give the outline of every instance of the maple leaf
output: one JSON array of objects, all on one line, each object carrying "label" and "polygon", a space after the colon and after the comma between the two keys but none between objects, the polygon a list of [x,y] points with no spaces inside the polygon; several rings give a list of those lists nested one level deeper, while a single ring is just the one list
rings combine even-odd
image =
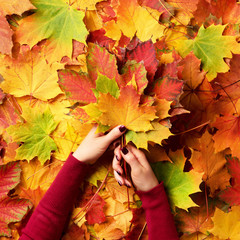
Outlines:
[{"label": "maple leaf", "polygon": [[11,53],[12,45],[13,47],[12,38],[13,32],[9,26],[9,25],[3,14],[2,13],[0,8],[0,36],[1,42],[0,51],[1,53],[10,55]]},{"label": "maple leaf", "polygon": [[122,69],[122,79],[125,85],[133,85],[139,94],[143,94],[144,90],[147,86],[148,85],[148,81],[146,77],[147,73],[145,67],[144,68],[143,64],[137,63],[134,61],[127,61],[127,62]]},{"label": "maple leaf", "polygon": [[95,87],[95,83],[90,80],[86,74],[80,74],[74,71],[70,70],[59,70],[58,73],[59,79],[59,83],[62,88],[65,92],[67,97],[68,98],[72,100],[77,100],[84,103],[96,102],[96,98],[94,94],[91,89]]},{"label": "maple leaf", "polygon": [[43,197],[46,192],[47,191],[42,190],[40,186],[37,187],[39,188],[32,190],[34,189],[28,188],[29,189],[21,188],[20,191],[19,195],[21,198],[30,199],[31,199],[31,202],[34,210],[39,203]]},{"label": "maple leaf", "polygon": [[46,191],[50,186],[60,170],[63,164],[63,162],[59,161],[60,162],[54,161],[55,162],[51,166],[45,167],[36,159],[34,159],[28,163],[27,161],[20,161],[20,163],[22,171],[21,177],[21,181],[19,185],[20,190],[23,189],[31,189],[31,191],[38,189],[40,185],[42,191]]},{"label": "maple leaf", "polygon": [[[141,95],[137,94],[134,88],[130,86],[127,86],[121,89],[119,98],[117,99],[113,97],[109,94],[100,94],[98,100],[98,108],[102,113],[98,120],[104,125],[113,126],[122,124],[126,126],[129,130],[138,131],[147,131],[153,129],[153,128],[150,122],[156,118],[155,113],[155,108],[151,106],[139,106],[140,96]],[[105,104],[108,103],[108,105]]]},{"label": "maple leaf", "polygon": [[158,180],[163,181],[168,195],[169,197],[172,208],[175,209],[175,207],[186,209],[192,206],[196,205],[189,196],[192,193],[199,191],[199,184],[201,183],[202,175],[192,170],[189,172],[183,172],[185,161],[184,155],[182,150],[179,150],[175,152],[170,152],[169,155],[173,163],[167,162],[161,162],[153,163],[152,166],[154,172],[158,179]]},{"label": "maple leaf", "polygon": [[204,26],[201,26],[198,32],[198,34],[194,40],[179,40],[177,48],[178,52],[184,57],[188,54],[193,50],[194,54],[202,61],[203,68],[207,73],[206,75],[209,81],[213,80],[217,75],[217,73],[222,72],[226,72],[229,70],[229,66],[224,62],[223,58],[232,58],[232,53],[240,53],[240,49],[239,45],[236,40],[236,37],[232,36],[223,36],[222,34],[226,26],[218,25],[216,26],[212,25],[205,29]]},{"label": "maple leaf", "polygon": [[38,43],[40,41],[44,39],[50,39],[50,44],[45,48],[47,48],[46,52],[48,52],[47,58],[49,62],[60,61],[63,56],[68,56],[70,59],[72,55],[72,39],[85,43],[86,36],[88,33],[83,22],[84,13],[75,9],[69,4],[62,0],[54,0],[50,3],[45,0],[32,0],[33,5],[37,8],[34,14],[23,19],[20,24],[19,28],[16,32],[16,40],[22,44],[27,44],[31,47]]},{"label": "maple leaf", "polygon": [[52,150],[57,150],[57,146],[51,137],[49,136],[53,130],[57,127],[57,123],[55,122],[52,114],[48,108],[44,113],[36,113],[32,112],[32,118],[27,121],[26,123],[14,125],[9,127],[7,131],[12,136],[13,140],[19,142],[24,142],[17,150],[17,154],[16,158],[23,160],[25,159],[29,161],[33,159],[33,158],[37,156],[40,162],[43,164],[50,158],[50,154]]},{"label": "maple leaf", "polygon": [[[240,116],[236,115],[227,115],[222,117],[218,117],[213,125],[214,125],[218,130],[214,136],[213,137],[214,142],[215,140],[214,146],[216,151],[219,152],[229,147],[232,151],[232,155],[238,157],[240,157],[239,150],[239,143],[240,139],[239,135],[240,131],[239,125],[240,127]],[[240,100],[239,99],[238,104],[239,105],[240,104]]]},{"label": "maple leaf", "polygon": [[[94,224],[98,223],[98,224],[102,223],[106,221],[106,217],[104,212],[103,209],[105,205],[105,201],[97,194],[96,194],[93,192],[91,187],[90,187],[86,189],[83,196],[82,197],[83,199],[80,204],[80,208],[85,206],[89,201],[91,199],[91,207],[88,209],[86,214],[85,217],[89,225],[90,224]],[[94,195],[94,198],[92,200],[91,198],[93,197]]]},{"label": "maple leaf", "polygon": [[161,13],[163,14],[164,13],[168,15],[173,16],[174,10],[173,6],[171,6],[168,2],[164,1],[152,0],[138,0],[138,3],[142,6],[144,6],[152,8],[157,10]]},{"label": "maple leaf", "polygon": [[177,223],[178,229],[181,232],[191,234],[195,233],[199,233],[199,232],[207,234],[207,231],[212,228],[214,224],[213,223],[210,217],[213,216],[214,212],[214,208],[211,207],[209,210],[204,206],[205,207],[192,207],[188,209],[188,211],[181,209],[177,209],[177,213],[175,217]]},{"label": "maple leaf", "polygon": [[12,222],[17,222],[21,221],[21,220],[26,213],[30,207],[31,205],[29,201],[24,199],[12,199],[8,197],[6,197],[0,199],[0,206],[1,210],[0,217],[0,236],[4,236],[11,237],[11,231],[8,227],[8,224]]},{"label": "maple leaf", "polygon": [[109,53],[106,49],[96,45],[91,45],[90,48],[89,53],[87,57],[87,61],[88,73],[91,80],[94,81],[98,78],[98,73],[102,74],[110,79],[115,79],[116,83],[120,83],[120,78],[117,67],[117,62],[115,56]]},{"label": "maple leaf", "polygon": [[0,168],[0,182],[1,180],[0,198],[2,198],[6,196],[9,191],[15,187],[16,187],[19,182],[20,178],[20,174],[21,170],[19,164],[15,162],[11,162],[11,163],[5,165],[1,165]]},{"label": "maple leaf", "polygon": [[57,151],[52,155],[56,158],[60,160],[65,161],[71,152],[74,152],[77,148],[82,139],[82,138],[79,133],[77,133],[73,127],[68,123],[67,124],[67,128],[63,127],[60,130],[59,129],[59,127],[63,125],[59,124],[58,129],[59,131],[55,131],[54,130],[53,137],[54,141],[57,146]]},{"label": "maple leaf", "polygon": [[16,123],[19,119],[19,118],[16,112],[12,102],[8,99],[6,99],[2,102],[4,103],[0,105],[0,133],[2,133],[4,129],[10,126],[11,125],[16,124]]},{"label": "maple leaf", "polygon": [[174,100],[181,94],[183,86],[183,81],[179,80],[179,79],[168,76],[164,76],[164,77],[159,79],[155,81],[154,82],[153,88],[152,92],[156,94],[157,98],[161,99],[165,99],[169,101],[173,101]]},{"label": "maple leaf", "polygon": [[125,134],[126,138],[126,143],[130,142],[130,141],[134,143],[135,144],[137,148],[143,148],[147,150],[148,148],[148,142],[152,142],[157,143],[161,145],[163,139],[167,139],[171,134],[170,129],[157,122],[152,122],[154,129],[146,132],[139,132],[129,131]]},{"label": "maple leaf", "polygon": [[239,97],[240,86],[239,81],[239,77],[240,71],[239,73],[240,61],[240,55],[236,54],[233,54],[233,56],[229,63],[230,67],[230,70],[226,73],[219,73],[217,77],[213,82],[214,89],[217,90],[218,88],[218,92],[223,96],[227,96],[228,95],[233,99],[238,99]]},{"label": "maple leaf", "polygon": [[240,180],[239,175],[240,167],[240,163],[238,159],[234,157],[228,156],[226,158],[228,163],[227,165],[229,172],[231,175],[233,179],[232,184],[232,186],[227,188],[226,190],[220,192],[219,197],[226,202],[231,205],[240,205]]},{"label": "maple leaf", "polygon": [[128,1],[120,0],[119,5],[117,11],[117,20],[116,24],[112,24],[108,27],[104,28],[106,31],[106,36],[118,41],[121,35],[119,33],[122,31],[124,35],[130,38],[133,38],[135,34],[143,42],[148,40],[151,38],[154,43],[157,39],[162,37],[165,27],[159,24],[158,20],[161,13],[153,9],[147,9],[139,5],[137,0],[130,0]]},{"label": "maple leaf", "polygon": [[115,223],[114,219],[107,219],[109,220],[105,223],[98,225],[100,224],[95,224],[94,226],[93,233],[94,231],[94,236],[99,239],[111,240],[115,240],[123,238],[125,235],[122,230],[116,227],[116,221]]},{"label": "maple leaf", "polygon": [[16,14],[21,15],[22,13],[31,9],[35,9],[35,8],[31,3],[29,0],[24,0],[20,2],[17,0],[11,0],[6,2],[5,0],[0,0],[0,9],[3,11],[4,15],[9,15]]},{"label": "maple leaf", "polygon": [[96,10],[96,6],[95,6],[98,2],[105,1],[103,0],[80,0],[74,1],[76,0],[70,0],[69,3],[69,5],[75,7],[76,9],[87,10]]},{"label": "maple leaf", "polygon": [[96,164],[94,168],[94,174],[92,174],[85,180],[87,181],[97,187],[98,187],[98,181],[103,181],[106,176],[108,173],[108,171],[106,167],[102,165]]},{"label": "maple leaf", "polygon": [[77,226],[77,225],[73,223],[69,228],[67,232],[64,235],[62,239],[63,240],[83,240],[90,239],[90,235],[87,231],[87,227],[84,225],[81,226],[81,228]]},{"label": "maple leaf", "polygon": [[9,191],[10,190],[14,188],[20,181],[20,174],[21,170],[19,164],[15,162],[0,166],[0,183],[1,187],[0,194],[0,206],[1,210],[0,217],[0,236],[4,236],[11,237],[11,231],[8,227],[8,224],[12,222],[17,222],[21,221],[21,220],[31,206],[31,203],[27,200],[23,199],[11,198],[7,195]]},{"label": "maple leaf", "polygon": [[238,240],[240,237],[240,230],[239,232],[240,226],[240,206],[235,206],[237,207],[232,207],[230,212],[226,213],[221,210],[217,208],[216,209],[215,213],[212,219],[214,223],[214,227],[208,231],[211,233],[215,236],[219,237],[221,239],[225,239]]},{"label": "maple leaf", "polygon": [[[22,46],[19,54],[16,59],[8,57],[8,56],[4,58],[4,63],[2,67],[0,67],[0,72],[5,80],[0,85],[4,92],[9,93],[17,97],[21,97],[27,95],[29,95],[42,100],[45,101],[48,99],[55,97],[62,92],[57,83],[57,74],[56,70],[63,66],[59,64],[55,64],[51,66],[47,64],[45,59],[41,56],[41,48],[37,46],[30,50],[28,46]],[[51,89],[51,91],[48,90]]]},{"label": "maple leaf", "polygon": [[211,194],[213,196],[216,190],[220,189],[222,190],[226,188],[229,184],[229,181],[231,176],[229,175],[225,166],[226,162],[227,162],[225,158],[226,151],[224,152],[215,153],[214,145],[214,141],[212,140],[212,136],[207,132],[206,131],[199,141],[197,145],[197,150],[193,152],[192,157],[190,160],[193,166],[194,170],[200,172],[204,172],[203,179],[210,188]]},{"label": "maple leaf", "polygon": [[[143,63],[148,73],[147,74],[148,79],[151,81],[153,80],[154,76],[158,66],[158,60],[156,59],[156,55],[154,46],[151,40],[141,43],[139,43],[134,49],[126,52],[126,58],[129,60],[135,60],[138,62],[144,61],[143,62]],[[146,52],[148,52],[148,54],[143,54]]]},{"label": "maple leaf", "polygon": [[195,56],[193,53],[188,54],[185,59],[179,64],[183,69],[181,75],[182,73],[182,78],[185,82],[183,89],[184,93],[180,96],[180,100],[181,104],[183,104],[184,107],[189,110],[202,109],[202,105],[201,101],[198,97],[197,93],[195,93],[195,90],[201,85],[203,81],[205,76],[205,72],[201,71],[200,70],[200,65],[201,61],[197,58]]},{"label": "maple leaf", "polygon": [[200,0],[198,3],[196,11],[194,12],[194,16],[198,23],[202,24],[210,14],[217,17],[219,19],[221,19],[223,24],[227,24],[232,23],[234,24],[239,22],[240,7],[235,0],[231,0],[227,1],[223,0],[213,1],[214,0],[208,1],[204,0]]}]

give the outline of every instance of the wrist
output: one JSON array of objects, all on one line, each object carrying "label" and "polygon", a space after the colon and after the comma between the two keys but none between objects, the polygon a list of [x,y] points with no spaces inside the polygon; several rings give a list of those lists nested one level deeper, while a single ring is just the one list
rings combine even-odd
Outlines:
[{"label": "wrist", "polygon": [[82,156],[76,151],[72,153],[73,157],[79,161],[87,164],[91,164],[90,160],[86,158],[85,158]]}]

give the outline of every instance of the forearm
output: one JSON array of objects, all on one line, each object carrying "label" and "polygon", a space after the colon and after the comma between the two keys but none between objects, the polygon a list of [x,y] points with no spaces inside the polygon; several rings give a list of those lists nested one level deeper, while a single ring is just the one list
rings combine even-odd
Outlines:
[{"label": "forearm", "polygon": [[68,159],[62,168],[54,181],[35,210],[30,219],[20,239],[23,240],[27,240],[31,239],[38,240],[51,240],[60,239],[62,232],[69,214],[72,208],[75,197],[78,192],[77,190],[84,178],[90,166],[86,164],[79,161],[71,155],[69,155]]},{"label": "forearm", "polygon": [[163,183],[160,183],[159,185],[147,192],[136,191],[140,197],[146,214],[146,219],[148,227],[148,232],[149,240],[163,239],[174,240],[179,240],[178,236],[174,222],[173,216],[172,216],[170,208],[166,194],[164,188]]}]

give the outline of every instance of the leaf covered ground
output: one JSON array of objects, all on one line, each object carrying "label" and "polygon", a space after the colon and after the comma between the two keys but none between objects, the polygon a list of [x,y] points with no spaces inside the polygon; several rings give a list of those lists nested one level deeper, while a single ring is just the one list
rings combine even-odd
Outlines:
[{"label": "leaf covered ground", "polygon": [[[240,234],[240,114],[240,47],[239,38],[240,6],[237,0],[127,0],[93,0],[89,1],[77,0],[0,0],[0,186],[0,239],[18,239],[30,215],[49,187],[70,153],[75,150],[95,122],[99,123],[98,131],[104,132],[119,124],[124,124],[128,130],[123,139],[123,145],[131,141],[145,152],[159,181],[164,181],[170,204],[181,240],[240,240]],[[62,239],[67,240],[91,239],[108,240],[118,239],[135,240],[148,238],[145,218],[140,199],[132,188],[120,187],[114,178],[111,163],[113,153],[110,149],[92,169],[91,174],[79,188],[79,195],[67,230]]]}]

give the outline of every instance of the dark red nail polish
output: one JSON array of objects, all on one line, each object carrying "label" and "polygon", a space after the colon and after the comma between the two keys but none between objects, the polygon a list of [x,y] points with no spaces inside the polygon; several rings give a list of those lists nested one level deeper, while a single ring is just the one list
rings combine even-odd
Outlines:
[{"label": "dark red nail polish", "polygon": [[119,127],[120,132],[124,132],[126,129],[127,128],[123,125]]},{"label": "dark red nail polish", "polygon": [[124,146],[121,150],[125,156],[128,152],[128,149],[125,147]]},{"label": "dark red nail polish", "polygon": [[119,158],[116,154],[116,158],[118,162],[119,160]]},{"label": "dark red nail polish", "polygon": [[121,173],[118,171],[116,171],[119,176],[121,176]]},{"label": "dark red nail polish", "polygon": [[119,180],[118,183],[121,187],[122,185],[122,184]]},{"label": "dark red nail polish", "polygon": [[126,187],[130,188],[132,187],[128,184],[125,184]]}]

